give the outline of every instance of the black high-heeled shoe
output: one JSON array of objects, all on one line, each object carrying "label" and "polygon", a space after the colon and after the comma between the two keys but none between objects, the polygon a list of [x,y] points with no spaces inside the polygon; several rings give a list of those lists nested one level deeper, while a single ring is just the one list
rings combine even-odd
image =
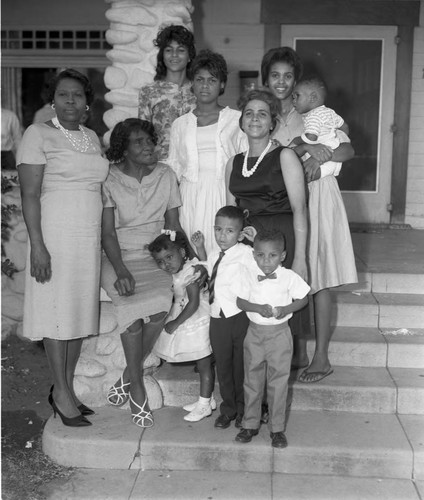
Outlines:
[{"label": "black high-heeled shoe", "polygon": [[[83,416],[92,415],[96,414],[94,413],[96,412],[82,403],[81,404],[77,406],[78,410],[80,411]],[[54,385],[52,385],[50,389],[50,394],[52,395],[54,389]]]},{"label": "black high-heeled shoe", "polygon": [[80,411],[83,416],[92,415],[96,414],[94,413],[96,412],[82,403],[81,404],[77,406],[78,410]]},{"label": "black high-heeled shoe", "polygon": [[48,399],[49,404],[51,405],[54,413],[54,419],[57,413],[60,417],[62,422],[65,426],[75,427],[79,427],[92,425],[93,424],[82,415],[70,418],[65,416],[58,408],[53,398],[52,393],[50,393]]}]

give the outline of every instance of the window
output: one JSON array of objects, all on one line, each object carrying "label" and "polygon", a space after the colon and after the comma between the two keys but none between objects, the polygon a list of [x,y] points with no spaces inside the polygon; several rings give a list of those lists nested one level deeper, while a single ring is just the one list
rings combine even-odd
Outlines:
[{"label": "window", "polygon": [[92,29],[80,30],[65,29],[45,30],[37,29],[31,30],[27,29],[23,30],[15,29],[9,30],[1,30],[1,50],[17,50],[15,49],[31,50],[108,50],[112,48],[105,39],[105,30]]}]

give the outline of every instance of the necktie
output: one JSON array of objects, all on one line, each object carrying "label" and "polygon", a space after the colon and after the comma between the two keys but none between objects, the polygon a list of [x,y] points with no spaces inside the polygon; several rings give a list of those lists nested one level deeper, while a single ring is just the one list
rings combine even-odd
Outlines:
[{"label": "necktie", "polygon": [[276,279],[277,277],[275,272],[268,275],[258,275],[258,281],[260,282],[266,279]]},{"label": "necktie", "polygon": [[214,300],[214,288],[217,272],[218,267],[222,259],[225,254],[225,252],[221,251],[217,260],[214,265],[211,276],[209,282],[209,304],[212,304]]}]

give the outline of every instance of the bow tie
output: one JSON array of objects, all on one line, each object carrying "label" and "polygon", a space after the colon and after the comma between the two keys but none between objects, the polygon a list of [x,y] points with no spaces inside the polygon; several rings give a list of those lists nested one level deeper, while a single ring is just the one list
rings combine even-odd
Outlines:
[{"label": "bow tie", "polygon": [[274,272],[268,275],[258,275],[258,281],[260,282],[266,279],[276,279],[277,277],[276,273]]}]

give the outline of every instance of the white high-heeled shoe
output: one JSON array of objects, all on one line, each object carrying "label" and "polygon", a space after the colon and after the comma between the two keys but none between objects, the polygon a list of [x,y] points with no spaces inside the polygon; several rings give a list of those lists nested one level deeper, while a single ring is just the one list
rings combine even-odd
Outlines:
[{"label": "white high-heeled shoe", "polygon": [[146,397],[142,407],[136,403],[133,399],[130,393],[129,398],[130,402],[140,411],[137,413],[132,413],[132,420],[137,426],[145,428],[152,427],[154,424],[153,416],[150,410],[145,412],[145,408],[147,401],[147,397]]},{"label": "white high-heeled shoe", "polygon": [[[192,412],[195,408],[198,403],[198,401],[193,402],[182,407],[185,411]],[[213,395],[212,395],[210,399],[210,404],[212,411],[215,411],[217,407],[217,404],[215,399]]]},{"label": "white high-heeled shoe", "polygon": [[[107,395],[107,399],[109,403],[114,406],[121,406],[127,402],[129,398],[130,382],[124,383],[122,374],[120,379],[110,388]],[[116,398],[115,400],[111,398]]]}]

